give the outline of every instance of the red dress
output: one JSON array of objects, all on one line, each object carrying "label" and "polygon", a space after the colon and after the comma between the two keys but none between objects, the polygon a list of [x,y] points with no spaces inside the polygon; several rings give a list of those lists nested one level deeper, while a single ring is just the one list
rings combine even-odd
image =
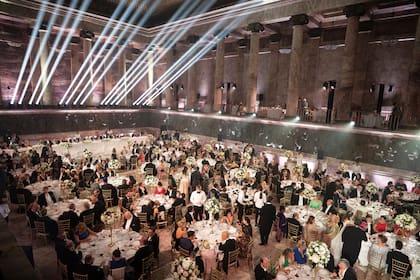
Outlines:
[{"label": "red dress", "polygon": [[156,188],[154,194],[163,195],[167,194],[166,193],[166,192],[165,188],[161,187],[163,188]]},{"label": "red dress", "polygon": [[377,233],[381,232],[385,232],[387,229],[387,224],[385,223],[379,223],[377,224],[376,225],[375,230]]}]

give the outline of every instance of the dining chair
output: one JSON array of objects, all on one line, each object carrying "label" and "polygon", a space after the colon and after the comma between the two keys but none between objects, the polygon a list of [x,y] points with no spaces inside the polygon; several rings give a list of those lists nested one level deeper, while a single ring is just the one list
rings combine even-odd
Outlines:
[{"label": "dining chair", "polygon": [[72,273],[73,275],[73,279],[76,280],[88,280],[88,274],[79,274],[74,272]]},{"label": "dining chair", "polygon": [[253,264],[253,256],[252,252],[254,245],[255,241],[252,239],[248,242],[247,247],[247,258],[248,266],[252,266]]},{"label": "dining chair", "polygon": [[143,274],[142,275],[143,279],[150,279],[150,276],[153,265],[153,253],[150,254],[150,255],[143,259],[142,260],[142,270]]},{"label": "dining chair", "polygon": [[162,227],[165,228],[168,226],[168,215],[166,211],[164,213],[164,219],[161,219],[160,215],[158,215],[158,221],[156,223],[156,228],[158,229]]},{"label": "dining chair", "polygon": [[411,265],[408,263],[402,262],[395,259],[391,259],[391,268],[390,279],[394,279],[399,280],[407,279],[406,275],[409,267]]},{"label": "dining chair", "polygon": [[130,169],[136,169],[138,166],[138,160],[137,156],[134,155],[130,157]]},{"label": "dining chair", "polygon": [[94,226],[94,219],[95,213],[90,213],[90,214],[83,216],[83,221],[87,226],[92,227]]},{"label": "dining chair", "polygon": [[35,235],[37,238],[39,237],[43,238],[46,244],[48,243],[48,234],[46,230],[45,223],[40,221],[34,221],[35,229]]},{"label": "dining chair", "polygon": [[301,234],[299,232],[299,225],[298,225],[291,223],[288,222],[288,234],[287,238],[292,240],[296,242],[300,239]]},{"label": "dining chair", "polygon": [[224,274],[220,271],[217,269],[212,268],[210,273],[209,278],[211,280],[223,280],[224,278]]},{"label": "dining chair", "polygon": [[280,199],[280,205],[283,206],[287,206],[291,204],[292,192],[293,191],[284,191],[284,197]]},{"label": "dining chair", "polygon": [[[18,213],[20,213],[20,209],[26,209],[26,202],[25,195],[23,194],[18,194],[20,193],[16,194],[17,199]],[[25,210],[22,212],[25,213]]]},{"label": "dining chair", "polygon": [[144,227],[148,226],[148,222],[147,215],[149,214],[145,213],[138,213],[137,217],[138,217],[140,224],[141,225],[146,226]]},{"label": "dining chair", "polygon": [[146,176],[154,176],[154,169],[152,168],[146,168],[145,173]]},{"label": "dining chair", "polygon": [[239,262],[238,258],[240,249],[238,248],[233,251],[228,252],[228,266],[227,275],[229,272],[229,267],[233,266],[237,271],[237,267],[239,263]]},{"label": "dining chair", "polygon": [[67,280],[68,276],[68,274],[67,265],[63,264],[60,260],[57,260],[58,270],[58,272],[61,277],[61,279],[66,280]]},{"label": "dining chair", "polygon": [[181,247],[178,248],[179,253],[183,256],[188,257],[191,255],[190,251],[185,249]]},{"label": "dining chair", "polygon": [[70,229],[70,219],[67,219],[63,220],[59,220],[57,221],[58,227],[58,233],[61,234],[64,232],[68,232]]},{"label": "dining chair", "polygon": [[175,209],[175,222],[177,222],[182,219],[183,215],[182,217],[182,207],[184,206],[180,205],[178,206],[176,206]]},{"label": "dining chair", "polygon": [[122,268],[110,269],[111,275],[113,280],[124,280],[125,276],[125,267],[120,267]]},{"label": "dining chair", "polygon": [[106,205],[106,207],[112,207],[112,190],[111,190],[105,189],[107,190],[102,190],[102,194]]}]

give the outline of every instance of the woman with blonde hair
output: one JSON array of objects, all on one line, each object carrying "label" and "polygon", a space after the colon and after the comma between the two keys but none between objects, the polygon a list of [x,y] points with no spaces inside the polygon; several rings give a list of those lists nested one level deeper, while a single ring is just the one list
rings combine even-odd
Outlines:
[{"label": "woman with blonde hair", "polygon": [[329,247],[331,242],[331,241],[340,231],[339,223],[340,219],[338,215],[332,214],[328,216],[328,220],[326,229],[324,233],[324,241]]},{"label": "woman with blonde hair", "polygon": [[293,250],[290,248],[286,248],[283,252],[279,259],[279,265],[278,270],[287,274],[290,272],[290,268],[288,267],[295,265],[296,263]]},{"label": "woman with blonde hair", "polygon": [[83,242],[87,242],[91,240],[92,236],[97,236],[97,234],[87,227],[87,226],[84,222],[80,222],[76,227],[75,229],[74,236],[74,240],[76,244],[79,244]]},{"label": "woman with blonde hair", "polygon": [[201,255],[204,266],[204,279],[208,279],[209,275],[210,274],[212,269],[216,269],[217,267],[217,261],[216,263],[217,257],[217,252],[214,248],[212,249],[208,240],[204,240],[203,243],[203,249],[200,250],[200,255]]}]

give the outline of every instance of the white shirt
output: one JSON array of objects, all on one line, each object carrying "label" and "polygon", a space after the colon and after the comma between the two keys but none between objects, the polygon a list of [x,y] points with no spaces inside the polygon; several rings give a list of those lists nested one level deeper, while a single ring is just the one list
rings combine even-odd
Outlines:
[{"label": "white shirt", "polygon": [[304,204],[304,197],[301,195],[299,195],[298,206],[303,206]]},{"label": "white shirt", "polygon": [[52,206],[50,205],[54,204],[54,202],[51,197],[49,193],[47,193],[49,192],[45,193],[45,197],[47,205],[48,206]]},{"label": "white shirt", "polygon": [[237,200],[239,204],[244,205],[245,205],[245,192],[242,190],[241,189],[238,195],[238,199]]},{"label": "white shirt", "polygon": [[133,219],[133,217],[134,216],[130,215],[130,219],[127,219],[125,225],[124,229],[127,230],[129,230]]},{"label": "white shirt", "polygon": [[262,198],[260,198],[260,195],[261,191],[257,191],[254,195],[254,201],[255,207],[261,209],[263,207],[267,200],[266,197],[265,193],[262,193]]},{"label": "white shirt", "polygon": [[328,212],[332,205],[328,205],[330,206],[327,206],[324,212],[324,213],[328,213]]},{"label": "white shirt", "polygon": [[200,193],[196,191],[193,191],[190,197],[190,201],[194,206],[198,206],[199,207],[203,206],[203,205],[206,200],[206,195],[204,191],[200,191]]}]

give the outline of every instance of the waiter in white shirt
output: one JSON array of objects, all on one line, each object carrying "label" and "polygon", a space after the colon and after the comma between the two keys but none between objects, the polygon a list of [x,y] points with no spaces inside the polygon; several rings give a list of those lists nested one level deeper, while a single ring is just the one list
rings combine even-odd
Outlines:
[{"label": "waiter in white shirt", "polygon": [[202,220],[203,215],[204,211],[203,205],[207,198],[205,193],[202,189],[200,185],[196,185],[196,190],[191,193],[190,200],[194,207],[194,211],[195,219],[198,221]]},{"label": "waiter in white shirt", "polygon": [[246,195],[247,187],[245,186],[243,186],[241,190],[239,192],[237,200],[238,206],[238,221],[241,222],[242,222],[242,219],[244,211],[246,206],[247,200]]},{"label": "waiter in white shirt", "polygon": [[257,226],[259,225],[259,221],[258,218],[260,217],[261,209],[267,201],[266,194],[263,192],[261,187],[258,187],[258,191],[256,193],[255,191],[254,197],[255,215],[255,225]]}]

